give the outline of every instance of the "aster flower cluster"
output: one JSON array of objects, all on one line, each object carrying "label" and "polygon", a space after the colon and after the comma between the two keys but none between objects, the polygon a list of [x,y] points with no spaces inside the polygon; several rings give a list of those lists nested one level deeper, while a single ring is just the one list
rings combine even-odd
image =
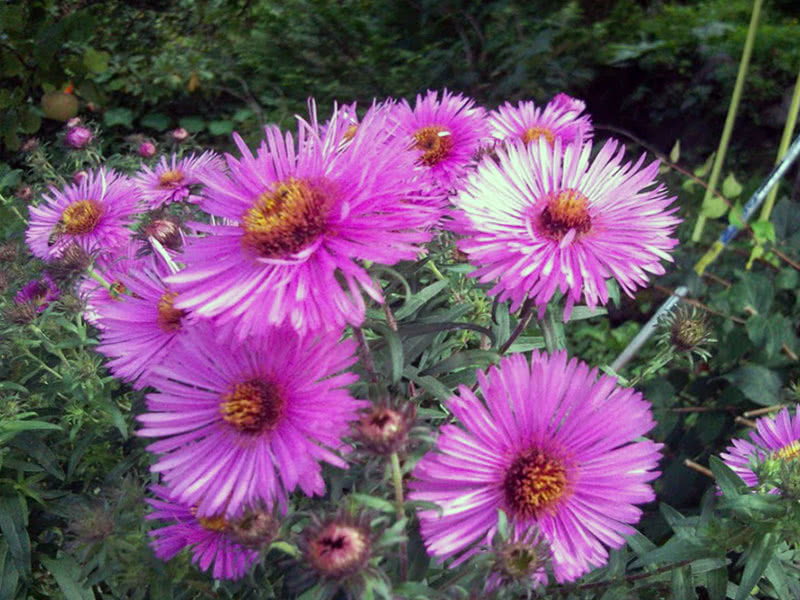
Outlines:
[{"label": "aster flower cluster", "polygon": [[[47,262],[62,260],[70,248],[78,248],[93,261],[89,274],[77,284],[87,320],[97,327],[109,370],[135,388],[149,390],[137,435],[148,439],[159,483],[153,486],[149,519],[164,523],[150,533],[157,557],[168,559],[190,546],[195,564],[219,579],[240,579],[279,532],[279,522],[292,508],[292,493],[319,497],[327,493],[323,465],[346,470],[353,443],[396,464],[407,447],[418,411],[412,400],[368,402],[351,395],[358,380],[356,338],[347,332],[364,324],[368,302],[384,303],[384,291],[368,270],[370,264],[389,266],[423,257],[433,235],[458,235],[457,247],[476,268],[471,274],[499,302],[538,307],[541,314],[559,293],[565,297],[564,320],[580,300],[592,307],[608,301],[607,281],[614,278],[628,295],[665,269],[678,221],[667,190],[656,182],[658,163],[626,160],[623,146],[612,139],[593,152],[593,130],[583,102],[560,93],[542,108],[528,101],[487,111],[465,96],[445,90],[417,96],[415,104],[390,99],[358,111],[355,104],[335,107],[329,119],[321,123],[314,103],[291,133],[270,124],[255,149],[234,133],[235,154],[164,155],[131,177],[102,167],[60,189],[52,188],[31,210],[27,240],[32,252]],[[429,506],[418,512],[421,536],[430,555],[457,565],[487,550],[498,530],[498,508],[507,515],[515,549],[506,553],[488,587],[499,585],[509,573],[524,572],[532,585],[575,580],[608,560],[608,548],[620,548],[654,495],[650,482],[657,477],[661,445],[641,438],[655,426],[650,407],[642,395],[562,351],[505,357],[486,373],[477,372],[479,394],[463,385],[445,404],[457,422],[441,427],[433,447],[412,469],[409,498]],[[303,544],[305,560],[328,582],[346,578],[354,589],[363,589],[369,577],[383,578],[370,554],[378,545],[365,516],[339,513],[327,520],[314,519]],[[515,557],[536,555],[532,568],[514,571]],[[36,306],[46,306],[49,291],[39,292]],[[402,477],[395,479],[402,514]],[[139,153],[150,159],[155,146]]]}]

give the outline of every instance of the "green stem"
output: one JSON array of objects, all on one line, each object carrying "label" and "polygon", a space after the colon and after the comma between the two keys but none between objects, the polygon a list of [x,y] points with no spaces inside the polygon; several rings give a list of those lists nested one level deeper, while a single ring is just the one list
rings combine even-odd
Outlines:
[{"label": "green stem", "polygon": [[540,324],[543,333],[545,345],[547,352],[551,354],[558,350],[566,349],[566,340],[563,322],[557,319],[551,305],[547,310],[543,319]]},{"label": "green stem", "polygon": [[97,272],[91,265],[87,267],[87,275],[96,281],[102,286],[111,292],[111,284],[98,272]]},{"label": "green stem", "polygon": [[626,385],[628,387],[632,387],[644,380],[664,366],[672,359],[673,351],[671,347],[668,347],[661,350],[641,374],[629,380]]},{"label": "green stem", "polygon": [[433,261],[429,260],[426,264],[438,280],[445,280],[448,278],[443,275]]},{"label": "green stem", "polygon": [[397,518],[402,519],[405,517],[402,473],[397,452],[393,452],[390,456],[394,489]]},{"label": "green stem", "polygon": [[[800,111],[800,72],[798,76],[795,86],[791,103],[779,147],[776,160],[776,164],[780,163],[787,151],[792,138],[798,115]],[[768,221],[776,198],[779,186],[775,185],[770,191],[761,210],[760,221]]]},{"label": "green stem", "polygon": [[[402,473],[397,452],[392,452],[390,458],[392,469],[392,475],[394,487],[396,511],[398,520],[405,519],[404,499],[403,488]],[[401,577],[404,582],[407,577],[407,547],[404,542],[400,548],[400,559]]]},{"label": "green stem", "polygon": [[[748,69],[758,24],[760,11],[763,0],[754,0],[752,14],[732,96],[710,177],[703,201],[704,206],[714,193],[725,157],[727,150]],[[691,239],[696,242],[700,240],[704,228],[706,217],[701,213],[698,217]]]}]

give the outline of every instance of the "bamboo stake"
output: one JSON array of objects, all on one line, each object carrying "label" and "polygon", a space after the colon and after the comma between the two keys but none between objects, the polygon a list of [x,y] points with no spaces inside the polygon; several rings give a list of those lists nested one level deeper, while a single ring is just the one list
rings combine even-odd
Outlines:
[{"label": "bamboo stake", "polygon": [[[732,96],[709,181],[703,201],[704,206],[711,197],[716,189],[717,184],[726,153],[742,93],[743,86],[747,73],[759,19],[762,0],[754,0],[752,14]],[[691,238],[694,242],[700,240],[705,225],[706,217],[700,212]]]}]

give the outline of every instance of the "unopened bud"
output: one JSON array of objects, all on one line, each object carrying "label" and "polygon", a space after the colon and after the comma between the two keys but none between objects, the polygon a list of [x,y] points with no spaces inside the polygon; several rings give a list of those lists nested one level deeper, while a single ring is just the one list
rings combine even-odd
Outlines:
[{"label": "unopened bud", "polygon": [[149,141],[145,141],[140,144],[137,150],[139,155],[144,158],[150,158],[156,155],[157,150],[155,144]]},{"label": "unopened bud", "polygon": [[253,549],[260,549],[270,544],[277,536],[279,527],[278,523],[271,513],[261,510],[254,510],[241,517],[230,521],[228,525],[228,532],[234,541],[243,546]]},{"label": "unopened bud", "polygon": [[75,185],[79,185],[89,177],[88,173],[85,171],[78,171],[73,175],[72,180]]},{"label": "unopened bud", "polygon": [[79,149],[86,148],[91,142],[94,136],[88,128],[81,126],[75,126],[68,129],[64,139],[65,144],[70,148]]},{"label": "unopened bud", "polygon": [[171,132],[171,136],[175,142],[180,142],[185,141],[189,136],[189,132],[184,128],[180,127],[175,129]]}]

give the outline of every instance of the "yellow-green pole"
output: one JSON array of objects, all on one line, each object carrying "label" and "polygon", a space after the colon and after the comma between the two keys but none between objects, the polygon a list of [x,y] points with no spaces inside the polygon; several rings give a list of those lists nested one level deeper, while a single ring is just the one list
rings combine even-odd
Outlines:
[{"label": "yellow-green pole", "polygon": [[[748,69],[753,46],[758,24],[762,0],[754,0],[752,14],[732,96],[709,181],[703,201],[704,206],[715,192],[718,180],[729,142]],[[692,236],[692,241],[699,241],[703,231],[706,218],[702,213],[702,206],[701,213],[698,217]]]},{"label": "yellow-green pole", "polygon": [[[776,164],[780,163],[787,151],[792,138],[798,115],[800,108],[800,73],[798,73],[798,77],[796,82],[790,107],[777,154]],[[776,198],[779,186],[775,185],[770,191],[761,210],[760,221],[768,221]]]}]

